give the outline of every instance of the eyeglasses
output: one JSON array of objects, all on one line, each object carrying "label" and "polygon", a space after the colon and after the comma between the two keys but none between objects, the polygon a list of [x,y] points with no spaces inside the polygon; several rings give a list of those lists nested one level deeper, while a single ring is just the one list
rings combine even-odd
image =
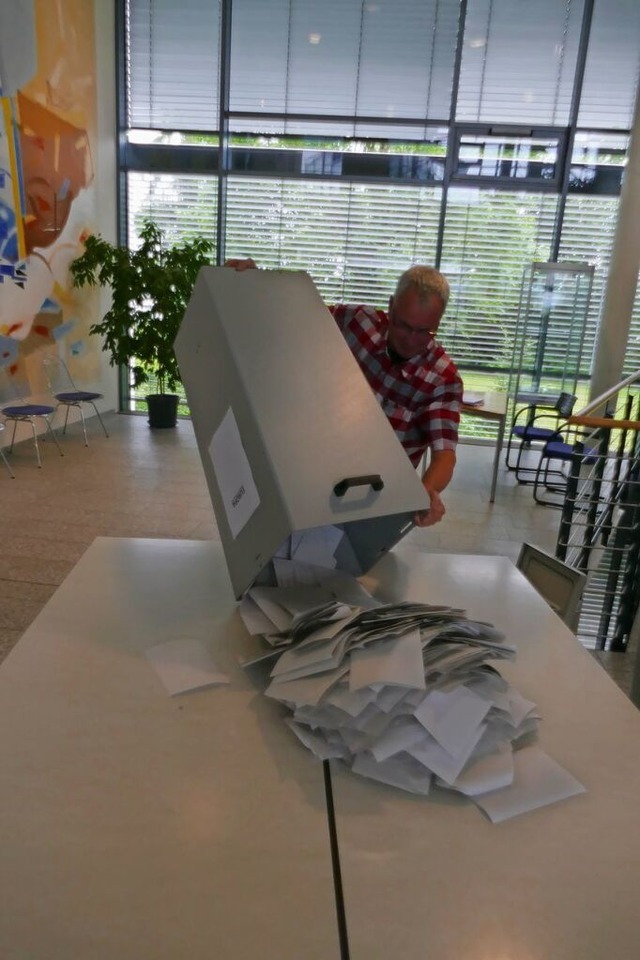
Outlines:
[{"label": "eyeglasses", "polygon": [[434,337],[438,331],[436,330],[425,328],[417,328],[411,326],[394,315],[391,322],[392,326],[403,332],[406,336],[410,336],[416,339],[425,340]]}]

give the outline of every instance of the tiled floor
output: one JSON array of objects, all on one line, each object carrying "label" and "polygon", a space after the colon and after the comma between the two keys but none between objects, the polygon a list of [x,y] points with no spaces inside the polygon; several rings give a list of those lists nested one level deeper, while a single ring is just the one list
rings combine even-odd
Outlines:
[{"label": "tiled floor", "polygon": [[[37,470],[31,442],[18,444],[11,460],[17,479],[11,480],[0,462],[0,518],[3,546],[0,562],[0,659],[4,657],[96,536],[156,537],[208,539],[217,537],[217,530],[190,421],[180,421],[177,430],[151,431],[144,417],[111,414],[104,418],[111,436],[108,440],[92,425],[89,448],[84,447],[80,430],[74,425],[63,441],[64,458],[49,444],[43,444],[43,469]],[[435,528],[411,531],[407,539],[417,550],[506,555],[516,561],[522,542],[527,540],[553,552],[560,512],[533,504],[530,488],[518,485],[505,469],[500,469],[495,504],[488,503],[493,447],[463,444],[459,447],[458,464],[452,484],[445,494],[446,518]],[[631,656],[623,654],[605,654],[598,657],[621,687],[629,691]]]}]

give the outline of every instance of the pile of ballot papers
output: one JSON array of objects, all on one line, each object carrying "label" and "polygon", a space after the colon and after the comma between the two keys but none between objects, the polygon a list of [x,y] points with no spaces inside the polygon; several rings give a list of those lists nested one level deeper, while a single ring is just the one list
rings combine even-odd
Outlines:
[{"label": "pile of ballot papers", "polygon": [[241,601],[240,613],[250,633],[263,639],[252,663],[261,660],[270,673],[266,696],[282,702],[293,711],[287,722],[298,738],[320,759],[339,758],[356,773],[418,794],[427,794],[432,783],[473,797],[511,784],[514,774],[513,747],[534,735],[539,717],[535,705],[516,692],[490,663],[515,657],[515,650],[492,625],[468,619],[462,610],[413,602],[379,604],[353,579],[335,572],[333,580],[290,586],[254,586]]}]

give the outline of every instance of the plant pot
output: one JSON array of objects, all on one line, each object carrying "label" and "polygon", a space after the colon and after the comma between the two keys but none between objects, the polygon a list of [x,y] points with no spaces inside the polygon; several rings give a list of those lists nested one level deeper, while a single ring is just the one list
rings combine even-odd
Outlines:
[{"label": "plant pot", "polygon": [[148,408],[150,427],[155,429],[176,427],[177,421],[177,414],[179,398],[177,394],[155,394],[157,395],[147,395],[146,400]]}]

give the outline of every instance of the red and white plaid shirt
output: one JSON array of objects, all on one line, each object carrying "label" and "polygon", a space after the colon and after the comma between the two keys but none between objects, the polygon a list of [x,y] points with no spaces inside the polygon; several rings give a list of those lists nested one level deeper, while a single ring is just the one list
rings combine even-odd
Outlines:
[{"label": "red and white plaid shirt", "polygon": [[395,363],[389,356],[387,349],[388,318],[384,312],[367,305],[338,305],[329,307],[361,369],[414,466],[418,465],[427,447],[432,451],[456,448],[463,390],[463,383],[456,367],[442,347],[433,340],[425,352],[401,363]]}]

